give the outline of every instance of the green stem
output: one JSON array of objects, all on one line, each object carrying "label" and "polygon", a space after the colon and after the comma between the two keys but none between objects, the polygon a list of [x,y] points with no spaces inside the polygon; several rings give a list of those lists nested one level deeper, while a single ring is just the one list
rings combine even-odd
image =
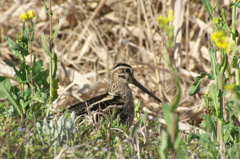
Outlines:
[{"label": "green stem", "polygon": [[[173,144],[174,145],[176,137],[176,132],[175,134],[176,130],[175,123],[171,124],[172,129],[171,127],[171,130],[172,131],[171,136],[171,140],[172,146]],[[175,115],[173,111],[171,114],[171,121],[174,122],[175,122]],[[178,123],[177,122],[177,124],[178,124]],[[173,147],[174,147],[175,146],[173,146]]]},{"label": "green stem", "polygon": [[236,76],[236,85],[240,85],[240,72],[238,68],[233,69],[235,70]]},{"label": "green stem", "polygon": [[[219,102],[220,106],[219,111],[220,111],[217,122],[217,139],[220,144],[220,151],[222,154],[224,150],[223,133],[223,121],[222,123],[223,119],[223,76],[225,68],[224,67],[226,66],[222,66],[221,70],[220,71],[220,77],[219,86],[218,87],[220,92],[219,97]],[[223,60],[226,60],[226,57],[223,57]],[[225,54],[223,54],[223,56],[228,56]],[[227,63],[223,62],[224,64],[222,65],[227,65],[225,64]]]},{"label": "green stem", "polygon": [[[236,19],[237,15],[237,9],[235,5],[233,5],[232,8],[232,39],[235,43],[236,45],[236,36],[237,38],[236,31],[236,23],[237,25],[236,21],[237,17]],[[240,84],[240,74],[239,65],[236,69],[235,67],[234,70],[236,75],[235,79],[236,77],[235,81],[236,79],[236,85],[239,86]],[[233,53],[234,56],[238,56],[237,53],[239,52],[235,51]],[[238,115],[238,120],[240,120],[240,115]],[[234,3],[238,2],[236,1],[238,0],[233,0]],[[240,133],[239,136],[240,138]]]},{"label": "green stem", "polygon": [[[233,5],[232,8],[232,39],[236,44],[236,36],[237,38],[236,29],[236,23],[237,25],[236,21],[237,13],[236,9],[237,9],[235,5]],[[236,85],[240,85],[240,73],[239,68],[234,68],[236,76]],[[237,56],[237,51],[235,51],[233,52],[234,56]],[[233,0],[234,3],[238,2],[236,1],[238,0]]]},{"label": "green stem", "polygon": [[218,119],[217,122],[217,139],[220,144],[220,151],[222,154],[224,146],[222,145],[224,144],[223,141],[223,124],[221,119]]},{"label": "green stem", "polygon": [[[53,70],[52,58],[50,55],[49,59],[50,67],[49,71],[50,83],[50,109],[54,108],[53,107],[52,103],[53,104],[52,100],[53,94],[52,96],[53,88],[53,78],[52,80]],[[50,15],[49,13],[50,17],[50,37],[52,36],[52,14]],[[53,43],[52,42],[52,38],[49,38],[50,39],[49,44],[49,48],[51,54],[52,52],[52,47]],[[52,13],[52,8],[51,10],[52,4],[52,0],[50,0],[49,3],[49,12]]]},{"label": "green stem", "polygon": [[[236,41],[236,7],[234,4],[232,7],[232,39],[235,43]],[[234,3],[236,3],[236,0],[233,0]]]},{"label": "green stem", "polygon": [[[31,94],[33,98],[35,91],[34,93],[34,89],[33,84],[34,86],[33,79],[33,71],[32,73],[33,67],[32,69],[33,62],[32,47],[32,34],[31,29],[28,28],[29,39],[28,42],[28,48],[30,55],[30,77],[31,89],[31,93],[33,94]],[[30,27],[32,27],[31,25]]]}]

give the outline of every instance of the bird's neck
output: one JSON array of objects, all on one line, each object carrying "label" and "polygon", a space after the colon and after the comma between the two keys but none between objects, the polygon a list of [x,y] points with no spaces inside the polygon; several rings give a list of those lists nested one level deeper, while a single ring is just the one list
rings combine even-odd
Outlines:
[{"label": "bird's neck", "polygon": [[108,93],[111,94],[122,97],[122,98],[126,98],[127,96],[131,96],[132,98],[132,93],[127,83],[121,83],[117,81],[111,81],[111,83],[109,87]]}]

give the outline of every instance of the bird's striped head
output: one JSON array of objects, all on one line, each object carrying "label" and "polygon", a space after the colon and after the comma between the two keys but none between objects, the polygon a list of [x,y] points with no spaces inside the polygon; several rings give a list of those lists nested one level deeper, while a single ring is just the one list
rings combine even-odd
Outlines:
[{"label": "bird's striped head", "polygon": [[133,77],[134,79],[133,74],[133,68],[129,65],[125,63],[120,63],[116,64],[113,68],[112,78],[118,81],[118,82],[127,83],[133,83],[131,82],[132,80]]},{"label": "bird's striped head", "polygon": [[113,82],[115,82],[115,84],[126,84],[131,83],[133,84],[149,95],[155,99],[159,102],[161,102],[161,100],[153,94],[147,89],[138,82],[134,77],[133,72],[134,72],[133,68],[129,65],[125,63],[118,63],[113,67],[112,78]]}]

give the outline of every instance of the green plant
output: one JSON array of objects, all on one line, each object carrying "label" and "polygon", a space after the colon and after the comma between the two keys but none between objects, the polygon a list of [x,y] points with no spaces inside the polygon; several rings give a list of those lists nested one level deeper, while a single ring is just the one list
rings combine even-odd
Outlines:
[{"label": "green plant", "polygon": [[[213,141],[210,142],[218,143],[220,147],[218,153],[225,156],[226,148],[230,145],[232,146],[238,143],[240,138],[240,131],[239,127],[233,124],[233,121],[239,121],[240,84],[239,69],[240,57],[236,54],[239,50],[236,46],[236,38],[238,35],[235,22],[236,18],[236,7],[239,7],[239,1],[234,1],[231,5],[233,12],[232,19],[232,29],[227,25],[226,20],[226,14],[223,8],[220,17],[214,16],[215,11],[216,7],[212,7],[209,1],[203,0],[202,1],[205,6],[210,18],[212,19],[215,27],[215,33],[214,31],[211,37],[212,39],[213,48],[209,48],[209,54],[211,61],[211,73],[201,73],[200,76],[197,76],[189,90],[189,95],[194,95],[200,91],[200,84],[206,75],[209,80],[214,81],[209,86],[208,90],[204,96],[204,100],[206,105],[210,111],[210,114],[202,116],[204,120],[201,125],[202,128],[213,135]],[[231,72],[235,71],[235,76],[232,76]],[[217,58],[218,55],[220,58],[220,62]],[[203,145],[206,145],[207,143],[202,142]],[[230,34],[232,38],[229,38]],[[230,56],[231,52],[233,56]],[[208,139],[210,140],[210,135]]]},{"label": "green plant", "polygon": [[[181,98],[180,77],[176,75],[175,86],[176,86],[176,90],[175,97],[172,103],[170,104],[164,103],[163,106],[163,110],[164,118],[167,124],[167,131],[162,130],[161,133],[161,145],[159,149],[159,153],[162,159],[163,158],[168,158],[170,152],[170,154],[174,157],[176,153],[178,157],[183,157],[185,154],[185,146],[183,141],[180,136],[178,125],[178,116],[175,112],[176,109],[179,103]],[[174,28],[172,24],[171,23],[174,19],[172,10],[169,10],[168,17],[159,16],[157,19],[159,25],[164,31],[168,38],[166,46],[167,49],[171,49],[174,45],[174,34],[173,32]],[[164,56],[164,60],[168,67],[171,71],[173,75],[177,74],[177,70],[173,65],[170,59],[168,54],[166,52],[162,55]]]},{"label": "green plant", "polygon": [[[21,17],[23,21],[23,26],[21,32],[18,36],[16,43],[11,39],[9,38],[6,39],[9,46],[12,50],[13,54],[19,59],[19,66],[17,67],[13,64],[9,62],[5,61],[5,63],[12,67],[15,72],[14,78],[19,84],[19,86],[11,86],[10,80],[5,77],[1,77],[1,84],[2,90],[1,88],[0,96],[7,99],[14,108],[15,112],[20,116],[21,116],[22,122],[26,116],[31,113],[35,112],[40,112],[43,108],[39,103],[34,101],[40,101],[44,103],[47,98],[47,94],[40,89],[48,84],[46,80],[47,76],[47,70],[43,69],[43,61],[36,61],[36,58],[32,59],[32,52],[31,48],[32,42],[34,38],[34,25],[32,21],[32,18],[28,18],[28,13],[25,13],[19,17]],[[26,64],[26,57],[30,54],[30,64]]]},{"label": "green plant", "polygon": [[[36,57],[32,51],[32,43],[34,39],[34,24],[32,20],[34,17],[34,11],[29,11],[28,13],[24,13],[20,15],[20,19],[23,21],[23,25],[21,31],[18,36],[15,43],[11,38],[5,38],[14,55],[19,61],[17,66],[12,63],[7,61],[3,61],[10,66],[15,70],[14,80],[18,82],[19,85],[13,86],[10,81],[7,77],[0,77],[0,96],[6,99],[14,108],[11,116],[17,117],[20,116],[22,123],[27,119],[34,117],[35,119],[43,115],[48,105],[52,105],[52,102],[57,98],[58,80],[56,76],[57,64],[57,57],[55,53],[47,47],[46,43],[46,39],[44,35],[42,35],[42,44],[45,51],[49,58],[50,64],[51,64],[49,69],[46,68],[42,60],[37,60]],[[51,35],[50,42],[58,32],[56,28],[55,34]],[[26,60],[27,56],[30,56],[30,61],[28,64]]]},{"label": "green plant", "polygon": [[[164,103],[163,106],[163,110],[164,118],[167,124],[167,132],[163,131],[161,133],[161,138],[162,136],[160,151],[161,158],[168,158],[168,153],[176,153],[178,157],[183,157],[185,154],[185,145],[180,135],[178,125],[178,116],[175,112],[176,109],[180,101],[181,97],[180,78],[181,77],[176,77],[175,84],[176,88],[176,92],[175,97],[172,104],[171,105]],[[167,54],[164,54],[164,59],[168,66],[175,75],[177,71],[172,64]],[[164,136],[168,136],[167,138]]]}]

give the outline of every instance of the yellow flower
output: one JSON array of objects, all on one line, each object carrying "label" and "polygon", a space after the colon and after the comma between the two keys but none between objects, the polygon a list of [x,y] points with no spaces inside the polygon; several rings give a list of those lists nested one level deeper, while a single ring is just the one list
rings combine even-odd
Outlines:
[{"label": "yellow flower", "polygon": [[29,17],[28,13],[25,12],[23,13],[19,16],[22,21],[26,21],[30,18]]},{"label": "yellow flower", "polygon": [[33,19],[31,18],[35,17],[35,14],[33,10],[31,10],[27,13],[29,14],[29,18]]},{"label": "yellow flower", "polygon": [[230,44],[230,40],[229,38],[223,30],[219,30],[221,31],[217,31],[213,33],[211,37],[214,42],[215,42],[216,46],[220,48],[228,51],[229,53],[230,49],[229,51]]},{"label": "yellow flower", "polygon": [[165,31],[166,35],[168,38],[169,39],[166,44],[167,48],[169,48],[173,47],[174,43],[173,44],[174,34],[174,29],[171,23],[174,19],[174,17],[173,10],[169,10],[168,12],[168,16],[165,16],[159,15],[156,20],[161,28]]},{"label": "yellow flower", "polygon": [[174,10],[169,10],[168,15],[167,17],[161,16],[161,15],[158,17],[157,17],[156,21],[159,22],[160,25],[170,25],[168,24],[174,20],[173,11]]},{"label": "yellow flower", "polygon": [[25,12],[20,15],[19,17],[22,21],[26,22],[24,21],[28,21],[31,20],[34,16],[35,18],[35,14],[34,11],[31,10],[27,13]]}]

